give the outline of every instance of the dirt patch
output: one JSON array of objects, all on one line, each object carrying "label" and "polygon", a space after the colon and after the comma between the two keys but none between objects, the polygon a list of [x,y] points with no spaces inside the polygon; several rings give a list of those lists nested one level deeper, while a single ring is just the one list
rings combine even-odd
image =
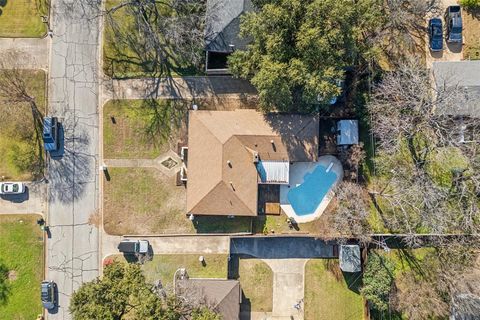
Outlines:
[{"label": "dirt patch", "polygon": [[101,223],[101,216],[99,210],[96,210],[90,214],[88,222],[89,225],[93,225],[94,226],[99,227]]},{"label": "dirt patch", "polygon": [[258,98],[254,95],[242,94],[240,95],[218,95],[213,97],[196,99],[195,102],[201,110],[207,110],[232,111],[238,109],[256,109],[258,105]]},{"label": "dirt patch", "polygon": [[17,280],[18,276],[16,271],[14,270],[10,270],[8,273],[7,277],[9,281],[13,281]]}]

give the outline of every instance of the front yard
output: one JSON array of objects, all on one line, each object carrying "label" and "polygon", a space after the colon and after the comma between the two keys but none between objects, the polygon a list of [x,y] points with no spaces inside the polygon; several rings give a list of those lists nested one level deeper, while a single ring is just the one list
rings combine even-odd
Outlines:
[{"label": "front yard", "polygon": [[145,158],[151,159],[157,157],[171,148],[176,149],[175,145],[184,133],[184,124],[187,107],[187,101],[181,100],[163,99],[165,100],[110,100],[104,106],[103,116],[104,126],[104,158],[108,159],[121,158],[125,159],[134,158],[140,159]]},{"label": "front yard", "polygon": [[[0,117],[0,126],[2,129],[0,133],[0,153],[2,156],[2,161],[0,161],[0,176],[4,176],[7,180],[31,180],[43,174],[43,144],[40,137],[35,129],[29,104],[22,102],[13,103],[6,97],[0,97],[0,104],[8,104],[8,107],[0,106],[13,112],[4,112],[2,117]],[[44,71],[40,70],[23,70],[21,73],[26,85],[26,90],[30,96],[34,96],[39,110],[42,112],[46,112],[46,100],[45,85],[46,75]]]},{"label": "front yard", "polygon": [[43,255],[44,245],[42,232],[35,222],[41,216],[35,215],[0,215],[0,316],[1,320],[8,320],[35,319],[37,315],[42,312],[42,308],[40,298],[40,283],[43,279]]},{"label": "front yard", "polygon": [[358,291],[361,283],[361,278],[355,274],[342,273],[339,267],[338,260],[313,259],[308,261],[305,267],[305,319],[318,320],[328,320],[332,319],[341,320],[359,320],[363,319],[363,301]]},{"label": "front yard", "polygon": [[108,168],[109,180],[105,180],[104,187],[104,228],[107,233],[116,235],[135,234],[178,234],[201,233],[235,233],[251,231],[251,219],[247,217],[236,217],[232,219],[225,217],[196,217],[193,222],[186,217],[186,191],[184,186],[176,186],[176,177],[166,175],[154,168]]},{"label": "front yard", "polygon": [[241,308],[241,312],[247,313],[252,312],[272,312],[273,296],[273,273],[270,267],[266,263],[259,259],[242,256],[238,258],[238,265],[234,273],[238,273],[232,276],[240,281],[243,294]]},{"label": "front yard", "polygon": [[26,38],[35,37],[40,37],[44,36],[47,30],[46,23],[43,23],[41,16],[45,16],[48,15],[49,0],[9,0],[0,2],[0,37],[22,37]]},{"label": "front yard", "polygon": [[[223,254],[202,254],[205,260],[205,264],[202,264],[199,260],[200,255],[190,254],[156,254],[151,261],[149,261],[142,265],[142,269],[148,283],[155,283],[157,280],[161,280],[163,286],[167,288],[173,288],[173,279],[175,271],[181,268],[186,268],[188,274],[190,278],[216,278],[227,279],[228,270],[228,256]],[[106,258],[105,262],[111,259],[126,261],[122,255],[115,255]]]},{"label": "front yard", "polygon": [[[134,22],[135,17],[129,11],[128,5],[112,13],[111,18],[107,16],[104,33],[103,54],[103,69],[105,74],[113,78],[123,78],[153,76],[177,76],[195,75],[199,73],[194,66],[191,65],[189,61],[182,61],[175,49],[166,45],[163,54],[167,57],[167,61],[158,66],[157,55],[137,29]],[[169,6],[169,1],[157,4],[158,9],[162,16],[167,18],[172,16],[172,10]],[[108,10],[122,3],[122,0],[107,0],[104,7]],[[157,22],[151,21],[152,24]]]}]

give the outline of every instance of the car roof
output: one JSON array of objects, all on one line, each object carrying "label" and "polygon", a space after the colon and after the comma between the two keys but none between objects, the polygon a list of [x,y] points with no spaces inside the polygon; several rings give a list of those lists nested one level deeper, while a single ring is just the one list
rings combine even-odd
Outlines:
[{"label": "car roof", "polygon": [[439,18],[431,18],[430,21],[431,24],[436,24],[440,25],[442,24],[442,20]]}]

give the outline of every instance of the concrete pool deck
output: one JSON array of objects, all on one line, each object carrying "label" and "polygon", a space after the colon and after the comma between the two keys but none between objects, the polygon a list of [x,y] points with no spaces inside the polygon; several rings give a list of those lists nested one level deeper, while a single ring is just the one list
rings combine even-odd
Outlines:
[{"label": "concrete pool deck", "polygon": [[[280,204],[281,208],[287,216],[294,219],[298,223],[303,223],[310,222],[319,218],[330,202],[334,195],[333,189],[336,184],[343,179],[343,167],[340,161],[335,157],[330,155],[320,156],[317,162],[297,162],[290,165],[289,181],[289,185],[281,185],[280,190]],[[336,174],[337,178],[330,189],[320,203],[314,212],[310,214],[300,216],[296,214],[288,199],[288,192],[293,188],[303,183],[305,175],[308,173],[312,173],[318,165],[322,165],[327,169],[332,162],[333,164],[331,171]]]}]

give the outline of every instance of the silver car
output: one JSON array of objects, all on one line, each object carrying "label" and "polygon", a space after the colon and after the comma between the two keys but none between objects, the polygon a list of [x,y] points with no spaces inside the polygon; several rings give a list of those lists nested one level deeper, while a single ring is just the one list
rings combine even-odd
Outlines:
[{"label": "silver car", "polygon": [[24,183],[20,182],[1,182],[0,185],[0,194],[21,194],[25,192],[25,187]]}]

